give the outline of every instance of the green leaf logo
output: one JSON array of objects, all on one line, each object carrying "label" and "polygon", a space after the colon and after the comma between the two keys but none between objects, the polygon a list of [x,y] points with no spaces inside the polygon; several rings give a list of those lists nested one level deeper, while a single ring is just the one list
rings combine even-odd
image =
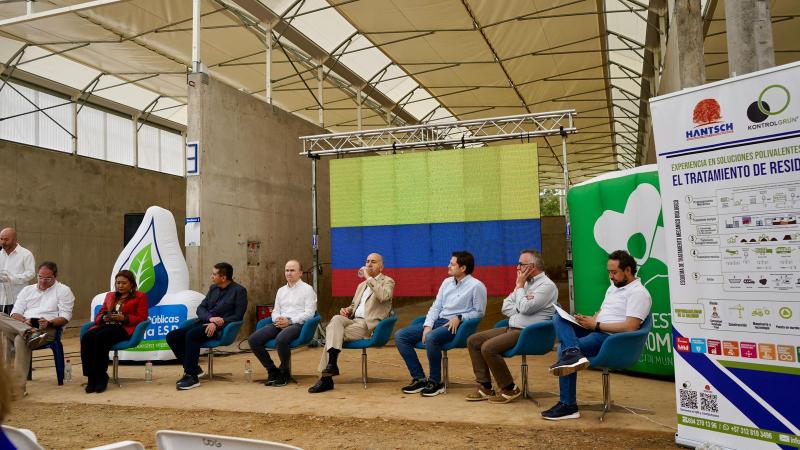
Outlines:
[{"label": "green leaf logo", "polygon": [[137,282],[139,291],[146,293],[155,285],[155,272],[151,255],[151,250],[152,244],[148,244],[139,251],[131,262],[130,269],[135,275]]}]

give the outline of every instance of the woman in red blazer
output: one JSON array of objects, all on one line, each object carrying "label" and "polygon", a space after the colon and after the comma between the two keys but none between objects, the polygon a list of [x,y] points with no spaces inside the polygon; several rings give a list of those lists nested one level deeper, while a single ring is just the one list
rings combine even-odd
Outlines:
[{"label": "woman in red blazer", "polygon": [[148,301],[145,294],[136,290],[137,285],[134,274],[128,270],[122,270],[115,277],[115,284],[116,290],[107,294],[102,306],[95,319],[95,323],[81,339],[81,358],[84,376],[89,379],[85,389],[86,393],[100,393],[106,390],[109,378],[107,372],[109,359],[108,355],[113,345],[129,339],[136,325],[148,318]]}]

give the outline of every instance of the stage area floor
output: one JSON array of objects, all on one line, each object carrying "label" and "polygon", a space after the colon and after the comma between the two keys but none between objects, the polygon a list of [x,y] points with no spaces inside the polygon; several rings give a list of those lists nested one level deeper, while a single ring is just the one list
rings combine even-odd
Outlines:
[{"label": "stage area floor", "polygon": [[[653,409],[651,416],[612,412],[600,423],[598,411],[581,410],[581,419],[552,422],[541,419],[540,412],[556,403],[557,378],[546,373],[554,355],[528,358],[531,390],[536,391],[541,407],[523,398],[506,405],[466,402],[463,397],[473,388],[471,366],[465,349],[449,352],[451,385],[447,394],[432,398],[404,394],[399,390],[410,378],[393,344],[368,352],[370,382],[365,390],[360,380],[360,350],[345,350],[340,357],[341,374],[333,391],[314,395],[306,392],[315,379],[321,348],[306,348],[293,352],[293,371],[298,383],[280,388],[266,387],[258,381],[267,376],[250,352],[215,356],[215,373],[231,373],[230,381],[202,381],[200,388],[178,392],[173,385],[182,373],[178,365],[155,365],[153,382],[144,382],[144,365],[122,365],[119,372],[124,379],[122,387],[112,386],[103,394],[84,394],[79,363],[77,329],[65,333],[65,349],[73,363],[73,381],[58,387],[49,351],[35,351],[33,381],[28,383],[29,396],[14,403],[7,425],[32,429],[46,448],[85,448],[127,439],[137,440],[154,449],[154,432],[160,428],[250,437],[285,442],[305,448],[427,448],[439,445],[454,448],[673,448],[676,422],[674,382],[616,373],[611,375],[612,397],[617,404]],[[601,401],[601,372],[588,370],[579,374],[578,403]],[[253,361],[254,381],[247,384],[244,379],[245,359]],[[509,360],[515,379],[519,381],[519,357]],[[423,351],[418,353],[427,369]]]}]

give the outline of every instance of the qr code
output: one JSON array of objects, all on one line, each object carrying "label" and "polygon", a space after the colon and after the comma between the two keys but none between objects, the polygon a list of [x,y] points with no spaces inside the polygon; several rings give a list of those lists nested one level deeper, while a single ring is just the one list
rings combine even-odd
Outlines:
[{"label": "qr code", "polygon": [[707,412],[718,413],[718,396],[715,394],[707,393],[703,392],[705,393],[700,393],[700,409]]},{"label": "qr code", "polygon": [[680,389],[680,405],[682,408],[693,409],[698,409],[698,392],[696,391],[684,389]]}]

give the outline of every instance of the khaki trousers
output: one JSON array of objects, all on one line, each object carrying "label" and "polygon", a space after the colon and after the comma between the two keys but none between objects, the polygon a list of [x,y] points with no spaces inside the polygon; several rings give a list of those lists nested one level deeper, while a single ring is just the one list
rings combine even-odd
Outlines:
[{"label": "khaki trousers", "polygon": [[[5,314],[0,314],[0,331],[5,337],[4,341],[9,345],[14,345],[14,366],[19,385],[24,389],[31,361],[31,353],[34,348],[30,348],[27,343],[24,336],[27,331],[34,329],[24,323],[16,320]],[[49,326],[46,331],[49,337],[39,346],[44,345],[54,340],[56,331],[55,327]],[[8,368],[10,361],[10,355],[7,354],[5,363]]]},{"label": "khaki trousers", "polygon": [[491,376],[494,376],[497,387],[502,388],[514,382],[502,353],[514,347],[522,330],[515,328],[504,327],[487,330],[473,335],[468,340],[467,345],[477,383],[491,383]]},{"label": "khaki trousers", "polygon": [[341,349],[344,342],[368,338],[370,336],[370,332],[364,318],[351,319],[341,315],[335,315],[327,325],[325,338],[326,342],[325,348],[322,354],[318,371],[322,372],[328,364],[329,348]]}]

